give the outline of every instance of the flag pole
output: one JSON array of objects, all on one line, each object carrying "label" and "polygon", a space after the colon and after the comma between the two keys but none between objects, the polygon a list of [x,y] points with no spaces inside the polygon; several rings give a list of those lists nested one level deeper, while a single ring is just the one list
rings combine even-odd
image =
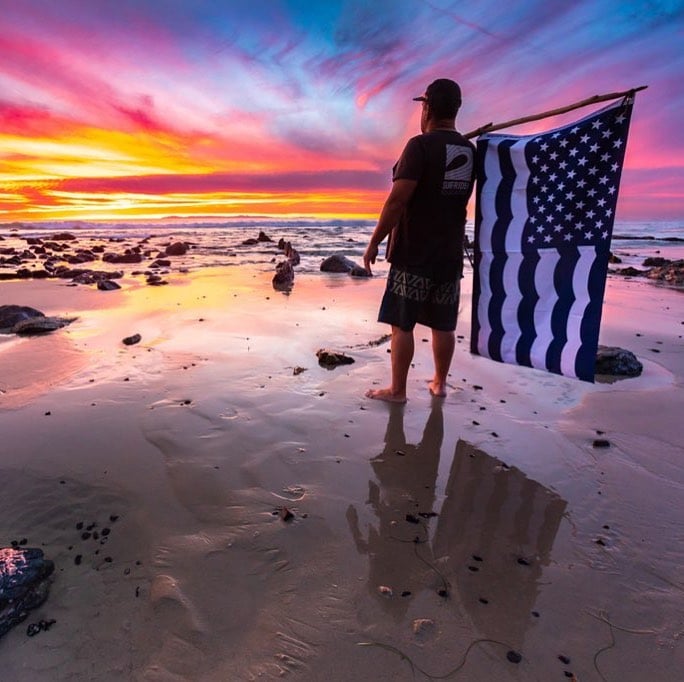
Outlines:
[{"label": "flag pole", "polygon": [[464,135],[468,139],[475,137],[488,132],[545,118],[565,113],[569,111],[600,102],[616,99],[630,95],[638,91],[645,90],[648,86],[641,86],[622,92],[612,93],[601,95],[595,95],[578,102],[559,108],[496,124],[492,123],[488,123]]}]

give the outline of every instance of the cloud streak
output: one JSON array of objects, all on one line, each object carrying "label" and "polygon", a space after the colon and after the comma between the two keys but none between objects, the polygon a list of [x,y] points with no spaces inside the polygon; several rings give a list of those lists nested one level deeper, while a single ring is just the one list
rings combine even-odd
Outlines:
[{"label": "cloud streak", "polygon": [[[0,49],[0,183],[3,187],[0,220],[28,219],[55,204],[36,186],[75,193],[69,203],[73,217],[79,217],[78,196],[90,216],[86,193],[126,192],[130,196],[197,193],[187,212],[198,211],[210,192],[310,192],[319,209],[323,189],[333,200],[323,213],[349,209],[348,196],[359,198],[369,217],[379,211],[391,168],[407,137],[417,132],[419,111],[411,100],[435,77],[450,76],[460,81],[465,95],[458,126],[463,130],[560,106],[597,93],[650,85],[637,99],[623,182],[628,214],[653,213],[653,217],[680,217],[684,209],[684,191],[677,189],[684,165],[684,132],[679,122],[684,100],[680,82],[684,69],[682,2],[674,1],[601,2],[513,1],[505,6],[493,0],[466,5],[450,0],[336,1],[319,8],[293,0],[270,0],[266,3],[167,0],[162,7],[153,0],[59,0],[1,2]],[[288,213],[290,206],[282,200],[275,208]]]}]

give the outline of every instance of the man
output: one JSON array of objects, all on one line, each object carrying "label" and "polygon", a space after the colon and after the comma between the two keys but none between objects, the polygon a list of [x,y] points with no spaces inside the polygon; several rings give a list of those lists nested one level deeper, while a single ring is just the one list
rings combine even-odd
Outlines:
[{"label": "man", "polygon": [[392,325],[391,350],[391,383],[387,388],[367,390],[367,397],[393,402],[405,402],[407,377],[414,351],[413,330],[417,322],[431,328],[434,374],[428,388],[434,396],[446,396],[447,377],[453,354],[462,268],[467,203],[473,190],[475,175],[475,147],[455,130],[455,118],[461,103],[461,88],[451,79],[438,79],[428,86],[423,96],[414,98],[422,103],[421,134],[410,139],[393,170],[393,185],[364,255],[364,265],[369,274],[377,256],[379,244],[389,235],[387,258],[391,266],[378,320]]}]

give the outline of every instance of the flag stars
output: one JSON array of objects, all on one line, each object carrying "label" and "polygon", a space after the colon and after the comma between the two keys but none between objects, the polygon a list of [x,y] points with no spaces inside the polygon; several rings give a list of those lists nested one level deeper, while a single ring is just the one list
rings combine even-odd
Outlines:
[{"label": "flag stars", "polygon": [[585,157],[581,157],[577,162],[580,166],[584,167],[588,162],[588,159]]},{"label": "flag stars", "polygon": [[596,153],[598,151],[599,147],[600,146],[596,143],[594,143],[594,144],[589,147],[591,148],[589,148],[592,153]]},{"label": "flag stars", "polygon": [[590,137],[585,133],[580,139],[580,141],[584,144],[585,144],[589,141]]},{"label": "flag stars", "polygon": [[621,146],[622,148],[623,140],[619,138],[613,141],[613,146],[617,149],[619,149]]},{"label": "flag stars", "polygon": [[608,153],[604,153],[601,157],[601,161],[604,162],[608,162],[610,158],[610,154]]},{"label": "flag stars", "polygon": [[601,185],[605,185],[609,182],[609,178],[605,175],[599,178],[599,182]]},{"label": "flag stars", "polygon": [[584,238],[588,240],[592,239],[593,235],[593,232],[591,231],[586,231],[584,234]]},{"label": "flag stars", "polygon": [[601,120],[599,119],[596,120],[591,123],[593,129],[598,130],[602,127],[603,124]]}]

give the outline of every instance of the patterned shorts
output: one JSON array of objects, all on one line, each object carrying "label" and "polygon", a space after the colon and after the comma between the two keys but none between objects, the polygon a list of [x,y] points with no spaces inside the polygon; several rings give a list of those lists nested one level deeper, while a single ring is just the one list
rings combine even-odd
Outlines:
[{"label": "patterned shorts", "polygon": [[460,280],[438,281],[426,276],[411,273],[392,266],[388,275],[386,288],[379,311],[378,321],[398,327],[405,331],[412,331],[416,323],[441,331],[452,331],[456,328],[460,290]]}]

